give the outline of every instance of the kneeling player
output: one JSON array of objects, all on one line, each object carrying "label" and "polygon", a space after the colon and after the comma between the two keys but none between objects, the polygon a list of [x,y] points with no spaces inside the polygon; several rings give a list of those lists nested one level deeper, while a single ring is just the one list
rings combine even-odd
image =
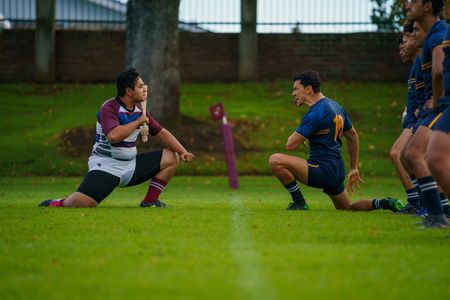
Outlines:
[{"label": "kneeling player", "polygon": [[[105,102],[101,107],[97,117],[96,140],[88,162],[89,171],[75,193],[63,199],[56,199],[43,201],[39,206],[70,207],[95,207],[103,200],[118,186],[127,187],[139,184],[152,179],[147,193],[140,205],[142,207],[165,207],[166,205],[157,199],[175,173],[180,160],[190,163],[195,156],[186,150],[173,135],[154,120],[150,114],[143,115],[141,104],[147,97],[147,88],[137,71],[132,68],[119,74],[117,80],[117,96]],[[147,153],[137,154],[136,143],[142,124],[148,124],[148,132],[155,137],[167,148]]]},{"label": "kneeling player", "polygon": [[359,189],[359,183],[364,183],[359,174],[358,168],[359,142],[357,133],[343,107],[323,95],[320,90],[320,80],[317,72],[309,70],[295,75],[292,95],[294,104],[300,106],[304,104],[310,107],[296,131],[289,137],[286,146],[286,150],[295,150],[308,139],[310,143],[310,158],[306,160],[300,157],[283,154],[272,154],[269,163],[273,172],[291,195],[293,202],[288,206],[288,210],[302,210],[309,209],[298,187],[297,180],[306,185],[323,189],[325,193],[329,195],[336,209],[351,210],[362,210],[387,209],[397,213],[403,206],[399,200],[388,198],[383,199],[363,200],[351,203],[347,190],[344,186],[345,172],[344,163],[341,156],[341,140],[342,134],[346,138],[350,157],[350,165],[351,169],[348,175],[348,187],[353,191],[354,186]]}]

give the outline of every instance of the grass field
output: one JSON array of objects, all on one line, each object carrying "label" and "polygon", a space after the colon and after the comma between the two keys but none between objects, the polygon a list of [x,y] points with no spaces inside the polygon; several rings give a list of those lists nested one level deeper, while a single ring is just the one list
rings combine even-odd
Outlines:
[{"label": "grass field", "polygon": [[[161,199],[171,206],[167,209],[140,209],[138,204],[146,190],[144,185],[116,191],[96,209],[80,209],[36,208],[38,202],[49,197],[64,196],[78,185],[80,178],[56,178],[52,177],[14,178],[0,177],[0,293],[2,299],[283,299],[443,299],[450,295],[449,253],[450,241],[449,232],[436,230],[424,231],[415,229],[413,217],[393,214],[387,211],[356,213],[336,211],[329,200],[317,190],[302,188],[312,209],[307,212],[285,210],[289,197],[276,180],[270,177],[241,177],[241,189],[233,192],[228,189],[226,177],[175,177]],[[396,178],[367,178],[367,186],[352,198],[369,198],[382,192],[395,197],[403,196]]]},{"label": "grass field", "polygon": [[[94,124],[96,112],[103,101],[114,95],[114,86],[98,84],[85,85],[71,84],[44,85],[22,84],[0,84],[0,98],[7,111],[0,119],[0,171],[0,298],[5,299],[300,299],[443,299],[450,297],[450,243],[449,232],[436,230],[416,230],[414,218],[383,211],[356,213],[336,211],[327,197],[317,190],[301,187],[312,209],[306,213],[285,211],[290,197],[274,177],[240,177],[241,189],[233,192],[228,187],[223,160],[199,153],[192,166],[180,168],[178,174],[200,174],[212,176],[176,176],[161,199],[171,206],[167,209],[140,209],[138,205],[146,190],[146,185],[117,190],[96,209],[71,209],[36,208],[40,201],[55,197],[62,197],[75,190],[86,170],[86,158],[67,157],[61,150],[58,137],[67,129]],[[208,122],[208,105],[223,101],[230,120],[252,122],[252,129],[245,138],[256,150],[237,153],[238,171],[242,174],[268,174],[267,157],[274,152],[282,152],[286,138],[296,128],[306,108],[296,109],[290,102],[291,81],[269,83],[223,84],[182,84],[180,104],[182,115]],[[404,198],[404,192],[389,161],[388,150],[401,131],[400,118],[406,86],[399,84],[326,83],[323,92],[345,106],[359,132],[361,149],[360,169],[367,184],[362,191],[354,194],[354,199],[388,196]],[[306,158],[304,149],[296,153]],[[221,125],[210,123],[219,130]]]}]

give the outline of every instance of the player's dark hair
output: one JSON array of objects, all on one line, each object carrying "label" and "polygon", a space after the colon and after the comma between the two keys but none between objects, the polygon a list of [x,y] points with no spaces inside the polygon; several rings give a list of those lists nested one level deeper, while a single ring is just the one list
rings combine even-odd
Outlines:
[{"label": "player's dark hair", "polygon": [[433,7],[433,15],[438,16],[440,15],[443,9],[444,5],[444,0],[422,0],[423,5],[424,4],[428,2],[431,2]]},{"label": "player's dark hair", "polygon": [[412,33],[414,29],[414,21],[409,21],[405,23],[403,27],[403,33]]},{"label": "player's dark hair", "polygon": [[293,80],[294,82],[298,80],[304,87],[311,86],[314,92],[317,93],[321,91],[320,88],[320,78],[318,72],[311,70],[307,70],[302,72],[294,74]]},{"label": "player's dark hair", "polygon": [[136,70],[135,68],[130,68],[120,73],[119,74],[116,81],[117,93],[118,96],[121,97],[125,96],[125,91],[127,87],[132,89],[133,90],[134,90],[134,86],[138,77],[140,77],[140,75]]}]

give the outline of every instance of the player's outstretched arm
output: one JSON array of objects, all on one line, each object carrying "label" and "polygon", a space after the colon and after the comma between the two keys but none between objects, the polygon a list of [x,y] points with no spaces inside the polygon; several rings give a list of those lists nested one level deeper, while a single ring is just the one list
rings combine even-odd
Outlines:
[{"label": "player's outstretched arm", "polygon": [[359,142],[358,135],[355,129],[353,127],[343,133],[345,138],[346,138],[348,151],[350,160],[350,170],[347,176],[348,180],[347,189],[354,192],[354,187],[360,189],[359,183],[365,184],[360,176],[358,168],[359,152]]},{"label": "player's outstretched arm", "polygon": [[179,154],[181,159],[186,162],[191,162],[195,156],[195,155],[187,151],[183,146],[167,129],[163,128],[155,137],[166,147],[174,151]]}]

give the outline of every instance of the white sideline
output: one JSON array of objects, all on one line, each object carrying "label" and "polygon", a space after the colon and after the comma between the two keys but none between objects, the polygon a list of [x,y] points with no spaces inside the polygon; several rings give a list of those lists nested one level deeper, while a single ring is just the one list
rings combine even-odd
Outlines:
[{"label": "white sideline", "polygon": [[238,280],[243,290],[247,295],[248,299],[277,299],[275,290],[272,286],[270,281],[264,274],[264,273],[259,254],[254,250],[251,236],[249,232],[248,222],[245,215],[249,211],[241,202],[237,192],[233,192],[231,196],[231,206],[232,210],[231,223],[231,253],[238,264],[240,269],[240,272]]}]

